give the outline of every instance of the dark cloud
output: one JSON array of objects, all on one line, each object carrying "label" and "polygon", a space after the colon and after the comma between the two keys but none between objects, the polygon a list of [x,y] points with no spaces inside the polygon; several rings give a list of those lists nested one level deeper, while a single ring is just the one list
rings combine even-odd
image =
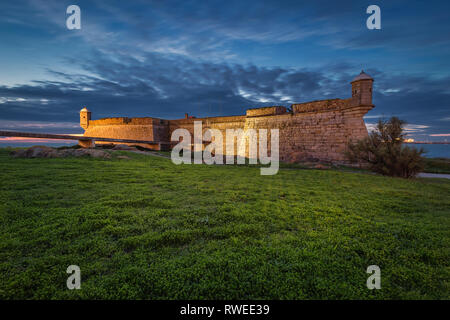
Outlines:
[{"label": "dark cloud", "polygon": [[[450,31],[447,15],[450,2],[394,1],[378,1],[382,10],[382,31],[370,31],[365,28],[367,2],[355,1],[244,1],[240,0],[180,1],[77,1],[82,8],[83,26],[80,32],[68,32],[64,25],[65,9],[72,1],[20,0],[10,4],[1,4],[0,17],[3,24],[15,27],[7,39],[14,38],[14,43],[27,43],[27,50],[34,51],[29,39],[45,44],[49,51],[48,80],[35,80],[31,74],[27,84],[0,87],[0,119],[10,121],[77,122],[79,109],[85,105],[92,110],[95,118],[111,116],[152,116],[166,118],[180,118],[187,112],[199,116],[243,114],[246,108],[273,104],[282,105],[313,100],[350,96],[350,80],[359,72],[357,60],[365,60],[364,54],[374,58],[373,49],[379,50],[378,61],[396,61],[402,63],[412,57],[425,64],[432,62],[440,67],[429,74],[409,70],[389,72],[396,67],[368,61],[374,68],[367,70],[375,79],[374,103],[378,106],[369,115],[398,115],[412,124],[428,126],[427,132],[448,133],[449,105],[449,78],[435,75],[445,73],[448,63],[448,35]],[[281,66],[286,42],[294,47],[293,54],[308,56],[310,46],[315,48],[323,60],[311,66],[306,63],[295,67]],[[261,56],[270,59],[271,67],[247,62],[269,47]],[[65,64],[78,69],[76,73],[66,71],[54,62],[63,56]],[[391,55],[393,51],[401,52],[396,56]]]},{"label": "dark cloud", "polygon": [[8,98],[0,106],[5,119],[40,120],[47,119],[51,121],[61,120],[69,121],[81,107],[86,105],[93,110],[96,116],[115,116],[119,115],[140,116],[180,117],[186,112],[195,113],[200,116],[224,114],[241,114],[249,107],[271,104],[279,104],[321,96],[321,81],[326,77],[318,71],[312,71],[237,65],[197,62],[184,58],[165,58],[157,54],[147,54],[143,62],[126,56],[119,59],[97,54],[95,59],[83,60],[79,61],[83,68],[96,76],[72,74],[49,70],[52,75],[58,77],[62,81],[34,81],[34,85],[24,85],[12,87],[0,87],[0,96]]},{"label": "dark cloud", "polygon": [[[61,81],[35,81],[33,85],[24,85],[12,87],[0,86],[0,97],[4,97],[0,104],[0,111],[4,120],[55,121],[73,122],[78,120],[78,112],[84,105],[92,110],[94,117],[123,116],[152,116],[166,118],[181,118],[185,112],[199,116],[207,116],[243,114],[248,107],[271,105],[284,105],[288,106],[292,103],[328,98],[345,98],[350,96],[350,81],[357,71],[349,64],[329,65],[330,73],[316,69],[270,68],[248,65],[226,64],[199,62],[183,57],[165,57],[159,54],[147,54],[142,61],[126,56],[109,56],[96,53],[95,59],[79,60],[72,60],[72,63],[78,63],[92,75],[72,74],[49,70],[53,75],[59,77]],[[449,116],[448,111],[450,106],[441,103],[449,100],[450,78],[433,79],[422,76],[413,76],[401,75],[391,76],[375,69],[369,70],[375,79],[374,103],[378,106],[370,114],[391,115],[398,115],[411,123],[418,123],[431,126],[439,133],[445,131],[445,123],[441,119]],[[431,106],[442,106],[427,114],[422,111]]]}]

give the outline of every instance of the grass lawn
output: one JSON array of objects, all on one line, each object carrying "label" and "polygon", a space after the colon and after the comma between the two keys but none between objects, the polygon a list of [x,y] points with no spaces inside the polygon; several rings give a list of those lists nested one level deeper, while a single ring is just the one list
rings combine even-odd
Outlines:
[{"label": "grass lawn", "polygon": [[[11,159],[3,148],[0,154],[0,299],[87,299],[400,299],[450,299],[450,179],[425,179],[407,180],[333,170],[312,170],[284,168],[275,176],[261,176],[258,168],[241,166],[173,165],[169,159],[126,153],[131,159],[104,160],[85,158],[45,159]],[[66,285],[66,268],[73,264],[81,267],[81,290],[67,290]],[[381,269],[381,290],[369,290],[366,286],[368,265],[378,265]]]}]

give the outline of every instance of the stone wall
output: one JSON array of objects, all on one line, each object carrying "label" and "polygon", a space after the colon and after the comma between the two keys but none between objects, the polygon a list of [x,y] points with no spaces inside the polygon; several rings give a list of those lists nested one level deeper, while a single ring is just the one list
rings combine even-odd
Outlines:
[{"label": "stone wall", "polygon": [[351,106],[351,99],[345,99],[347,100],[339,99],[331,99],[325,100],[315,101],[297,104],[293,104],[291,108],[292,108],[293,113],[319,112],[323,112],[327,111],[334,110],[344,109]]},{"label": "stone wall", "polygon": [[257,108],[247,109],[246,114],[247,117],[262,116],[281,114],[287,113],[286,112],[286,108],[283,106],[271,106],[273,107],[269,107]]},{"label": "stone wall", "polygon": [[[169,142],[172,132],[178,128],[187,129],[194,137],[194,121],[201,121],[203,132],[209,129],[217,129],[221,131],[223,136],[223,152],[226,153],[227,145],[233,144],[237,153],[237,141],[226,141],[226,129],[241,129],[245,132],[249,129],[268,129],[268,141],[270,141],[270,129],[279,129],[279,149],[281,161],[321,160],[322,161],[341,162],[345,161],[344,153],[348,142],[360,139],[367,135],[367,130],[363,120],[364,116],[373,106],[361,106],[353,107],[353,99],[332,99],[291,105],[292,113],[277,107],[277,109],[266,108],[253,110],[250,116],[239,116],[204,118],[193,118],[174,120],[165,120],[153,118],[110,118],[90,121],[85,133],[86,136],[97,137],[110,137],[122,139],[151,140]],[[157,148],[153,145],[140,145],[151,148]],[[248,150],[241,155],[248,156]]]},{"label": "stone wall", "polygon": [[[170,139],[168,127],[168,121],[160,119],[147,117],[148,118],[134,118],[120,117],[118,118],[108,118],[89,121],[89,124],[85,131],[84,135],[92,137],[101,137],[105,138],[130,139],[152,141],[169,141]],[[147,148],[156,149],[160,147],[158,145],[148,144],[136,144]],[[104,144],[108,144],[110,142],[103,142]],[[97,144],[102,144],[102,142],[97,142]]]},{"label": "stone wall", "polygon": [[[236,145],[238,141],[226,141],[226,129],[242,129],[246,131],[250,129],[268,129],[268,141],[270,141],[270,129],[279,129],[279,144],[280,160],[285,161],[317,160],[335,162],[345,162],[344,152],[349,141],[355,141],[364,137],[368,134],[363,118],[364,114],[369,111],[372,107],[352,107],[352,100],[334,99],[293,105],[291,113],[260,115],[262,116],[242,116],[211,118],[172,120],[170,122],[169,137],[176,128],[184,128],[190,131],[192,137],[194,133],[194,121],[202,121],[203,132],[207,129],[219,129],[222,133],[224,141],[223,149],[225,154],[228,143]],[[247,150],[244,156],[249,156]]]},{"label": "stone wall", "polygon": [[[226,153],[227,147],[233,146],[237,150],[237,141],[226,141],[226,129],[240,129],[248,133],[250,129],[267,129],[269,134],[271,129],[279,129],[279,142],[280,160],[289,162],[307,160],[315,160],[335,162],[345,162],[345,151],[348,143],[365,137],[368,133],[362,117],[372,108],[372,87],[373,79],[362,72],[352,83],[352,97],[348,99],[330,99],[297,104],[293,104],[289,112],[284,106],[276,106],[250,109],[246,110],[246,115],[219,117],[197,118],[188,117],[176,120],[166,120],[154,118],[109,118],[97,120],[90,120],[90,113],[86,108],[81,111],[89,112],[88,117],[80,113],[81,124],[85,129],[85,135],[93,137],[105,137],[122,139],[151,140],[165,142],[170,142],[171,135],[178,128],[187,129],[194,137],[194,121],[202,121],[203,132],[209,129],[217,129],[221,131],[224,139],[223,152]],[[248,156],[248,151],[240,154]]]}]

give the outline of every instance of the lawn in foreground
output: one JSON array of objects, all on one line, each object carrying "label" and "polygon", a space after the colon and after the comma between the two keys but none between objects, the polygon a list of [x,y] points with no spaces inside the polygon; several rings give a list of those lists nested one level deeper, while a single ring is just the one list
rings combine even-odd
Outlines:
[{"label": "lawn in foreground", "polygon": [[[0,299],[41,299],[45,298],[78,299],[340,299],[419,299],[434,298],[449,299],[450,223],[450,181],[439,179],[409,180],[327,170],[282,169],[276,176],[261,176],[258,168],[239,166],[173,165],[169,159],[132,154],[127,154],[131,159],[102,160],[85,158],[55,159],[12,159],[4,149],[0,152]],[[381,267],[381,290],[368,290],[366,286],[366,267],[374,264]],[[81,290],[68,290],[66,286],[66,268],[73,264],[81,267]]]}]

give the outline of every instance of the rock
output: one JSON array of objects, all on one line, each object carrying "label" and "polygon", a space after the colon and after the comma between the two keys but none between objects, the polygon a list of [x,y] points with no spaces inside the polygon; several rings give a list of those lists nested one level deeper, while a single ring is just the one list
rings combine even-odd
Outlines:
[{"label": "rock", "polygon": [[66,149],[64,150],[60,150],[59,153],[61,157],[67,157],[74,156],[74,154],[75,150],[80,150],[78,149]]},{"label": "rock", "polygon": [[96,148],[107,149],[113,149],[115,145],[112,143],[96,143]]},{"label": "rock", "polygon": [[130,157],[126,156],[117,156],[118,159],[123,159],[127,160],[132,159]]},{"label": "rock", "polygon": [[94,158],[102,158],[106,159],[107,158],[111,158],[111,155],[107,152],[102,150],[90,149],[84,149],[87,151],[86,154]]},{"label": "rock", "polygon": [[34,158],[47,158],[58,157],[58,151],[50,147],[42,146],[34,146],[27,149],[23,149],[11,152],[12,157]]},{"label": "rock", "polygon": [[52,148],[44,146],[34,146],[27,149],[23,149],[11,152],[11,156],[18,158],[48,158],[71,157],[76,157],[89,156],[95,158],[102,158],[104,159],[112,157],[108,152],[102,150],[90,149],[67,149],[59,150]]},{"label": "rock", "polygon": [[109,158],[112,156],[107,152],[102,150],[92,149],[77,149],[73,150],[64,150],[64,156],[71,156],[78,157],[87,156],[95,158]]},{"label": "rock", "polygon": [[8,154],[11,154],[9,155],[15,158],[25,157],[26,151],[27,150],[21,149],[20,150],[16,150],[12,151]]}]

